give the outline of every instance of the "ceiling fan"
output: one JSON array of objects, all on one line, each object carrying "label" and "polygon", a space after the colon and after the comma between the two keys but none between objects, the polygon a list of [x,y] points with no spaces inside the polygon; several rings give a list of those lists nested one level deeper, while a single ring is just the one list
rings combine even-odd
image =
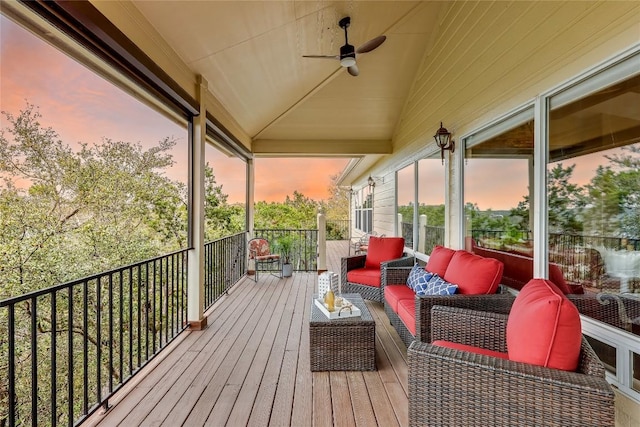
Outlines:
[{"label": "ceiling fan", "polygon": [[338,23],[340,27],[344,29],[345,37],[345,44],[340,49],[340,55],[303,55],[303,57],[309,58],[338,59],[342,67],[345,67],[350,75],[355,76],[359,76],[359,70],[356,64],[356,54],[360,54],[370,52],[377,48],[386,40],[386,36],[382,35],[374,38],[368,41],[356,49],[348,43],[347,29],[350,25],[350,17],[348,16],[341,19]]}]

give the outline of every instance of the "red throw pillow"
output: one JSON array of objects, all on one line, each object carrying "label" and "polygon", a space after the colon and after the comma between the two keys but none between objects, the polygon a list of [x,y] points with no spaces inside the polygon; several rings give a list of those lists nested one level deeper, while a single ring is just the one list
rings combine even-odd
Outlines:
[{"label": "red throw pillow", "polygon": [[445,273],[450,262],[452,258],[456,251],[439,245],[436,245],[432,251],[432,252],[425,267],[427,271],[438,274],[439,276],[444,277]]},{"label": "red throw pillow", "polygon": [[549,279],[560,289],[562,293],[566,295],[572,293],[571,289],[565,280],[562,272],[558,265],[549,262]]},{"label": "red throw pillow", "polygon": [[365,268],[380,268],[380,263],[402,257],[404,249],[404,238],[400,237],[380,237],[370,236],[365,263]]},{"label": "red throw pillow", "polygon": [[501,280],[504,267],[503,263],[497,259],[482,257],[463,250],[458,250],[453,256],[443,277],[448,282],[458,285],[458,294],[471,294],[475,295],[484,294],[495,294]]},{"label": "red throw pillow", "polygon": [[515,300],[508,318],[506,335],[509,360],[569,371],[575,371],[578,366],[582,335],[579,313],[576,307],[552,282],[542,279],[532,279],[522,289]]}]

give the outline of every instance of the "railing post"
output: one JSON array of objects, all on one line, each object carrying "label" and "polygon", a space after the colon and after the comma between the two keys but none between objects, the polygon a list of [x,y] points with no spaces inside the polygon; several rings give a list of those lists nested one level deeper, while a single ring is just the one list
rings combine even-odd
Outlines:
[{"label": "railing post", "polygon": [[427,217],[424,213],[419,216],[419,232],[418,243],[416,247],[417,251],[425,252],[425,254],[427,250],[426,245],[426,233]]},{"label": "railing post", "polygon": [[318,256],[317,265],[317,269],[318,273],[327,271],[326,260],[326,219],[324,214],[320,213],[317,216],[317,226],[318,230],[317,247],[318,245],[317,252]]}]

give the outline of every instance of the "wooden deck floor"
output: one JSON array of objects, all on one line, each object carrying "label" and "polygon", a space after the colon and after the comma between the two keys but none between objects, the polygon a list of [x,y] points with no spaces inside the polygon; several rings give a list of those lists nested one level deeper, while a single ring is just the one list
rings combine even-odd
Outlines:
[{"label": "wooden deck floor", "polygon": [[[261,275],[258,284],[246,278],[212,308],[208,319],[209,327],[203,331],[186,332],[141,374],[141,378],[128,385],[112,401],[113,407],[105,414],[95,414],[84,424],[106,426],[180,426],[243,426],[289,425],[294,426],[407,426],[408,417],[406,348],[387,320],[381,304],[367,303],[376,323],[376,360],[378,372],[311,372],[309,368],[309,345],[308,322],[311,297],[316,287],[317,273],[295,273],[292,278],[280,279],[270,275]],[[329,242],[327,261],[329,270],[339,272],[341,256],[347,256],[347,242]]]}]

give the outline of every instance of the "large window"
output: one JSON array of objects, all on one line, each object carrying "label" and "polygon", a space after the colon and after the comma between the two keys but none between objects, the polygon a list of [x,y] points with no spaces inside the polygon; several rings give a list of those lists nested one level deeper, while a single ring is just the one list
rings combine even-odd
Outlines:
[{"label": "large window", "polygon": [[[586,298],[594,304],[579,306],[583,314],[633,335],[640,335],[640,76],[636,76],[583,95],[574,95],[570,100],[564,92],[550,99],[547,176],[548,212],[548,258],[559,267],[568,283],[593,298]],[[619,376],[624,386],[637,390],[640,373],[640,365],[637,355],[594,338],[590,338],[591,344],[611,372]],[[628,376],[621,374],[620,357],[633,368]],[[579,94],[580,85],[569,90]]]},{"label": "large window", "polygon": [[355,206],[354,217],[355,229],[365,233],[371,233],[373,230],[373,187],[365,187],[360,190],[356,191],[354,195],[354,200]]},{"label": "large window", "polygon": [[417,164],[418,170],[418,221],[419,229],[417,251],[430,255],[434,245],[444,245],[445,237],[445,181],[444,168],[439,157],[421,159]]},{"label": "large window", "polygon": [[405,246],[409,248],[414,248],[414,226],[415,208],[416,204],[415,199],[415,164],[412,163],[397,172],[397,210],[398,234],[405,239]]},{"label": "large window", "polygon": [[[465,139],[464,199],[465,219],[465,246],[469,250],[485,256],[497,258],[506,263],[533,263],[532,212],[530,206],[532,198],[530,191],[533,186],[533,165],[534,147],[533,108],[527,108],[519,113]],[[517,281],[505,283],[518,289],[532,277],[532,269],[525,268]]]}]

